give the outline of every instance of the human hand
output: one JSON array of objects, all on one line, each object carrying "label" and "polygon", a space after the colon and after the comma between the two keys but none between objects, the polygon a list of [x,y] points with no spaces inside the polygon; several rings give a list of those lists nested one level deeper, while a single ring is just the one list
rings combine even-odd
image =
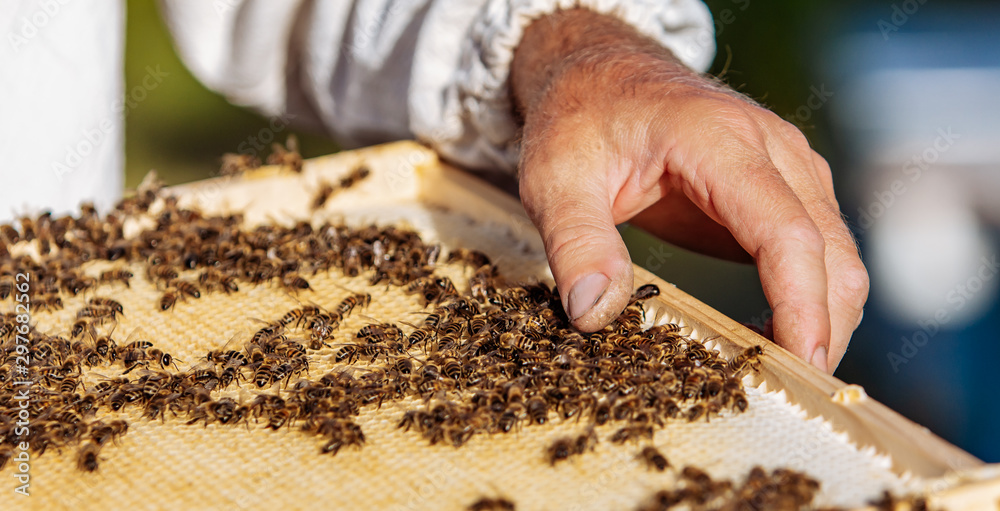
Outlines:
[{"label": "human hand", "polygon": [[522,202],[543,237],[550,265],[572,324],[584,331],[595,331],[614,319],[624,308],[634,287],[630,257],[614,225],[629,221],[670,242],[716,256],[756,261],[765,294],[773,310],[775,342],[822,370],[832,372],[844,354],[868,294],[868,277],[851,235],[842,220],[833,189],[830,168],[797,128],[717,83],[686,68],[670,52],[618,20],[581,9],[558,12],[533,22],[516,50],[511,72],[512,94],[524,122],[519,184]]}]

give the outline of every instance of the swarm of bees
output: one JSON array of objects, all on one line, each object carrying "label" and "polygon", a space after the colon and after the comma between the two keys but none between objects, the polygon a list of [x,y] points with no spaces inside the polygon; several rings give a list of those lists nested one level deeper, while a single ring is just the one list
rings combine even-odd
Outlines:
[{"label": "swarm of bees", "polygon": [[327,202],[335,193],[352,187],[370,175],[370,171],[366,166],[362,165],[341,179],[336,185],[325,181],[321,184],[315,194],[310,208],[315,211],[325,206]]},{"label": "swarm of bees", "polygon": [[[642,442],[671,421],[694,421],[746,411],[748,404],[741,377],[758,366],[762,351],[752,347],[728,361],[672,323],[648,327],[644,302],[660,293],[654,285],[640,286],[619,318],[599,332],[584,334],[571,327],[556,290],[543,283],[509,284],[487,254],[469,249],[444,250],[440,245],[426,243],[413,231],[391,226],[354,228],[332,222],[246,227],[240,214],[210,216],[179,206],[177,199],[162,193],[158,181],[148,180],[106,216],[85,204],[79,217],[40,216],[0,228],[0,300],[10,297],[13,274],[32,273],[31,303],[34,308],[62,308],[62,298],[86,293],[88,297],[64,332],[44,332],[33,327],[29,335],[32,360],[29,375],[14,374],[14,315],[4,314],[0,326],[0,436],[8,446],[16,439],[13,416],[17,413],[13,382],[26,377],[36,384],[32,399],[30,445],[35,452],[78,446],[77,467],[86,472],[98,471],[103,447],[123,437],[130,428],[122,412],[137,409],[146,419],[271,429],[293,428],[321,439],[319,452],[334,455],[346,447],[363,448],[367,438],[356,420],[361,410],[395,400],[413,404],[398,417],[398,426],[433,443],[461,447],[478,434],[503,434],[556,419],[585,421],[586,433],[558,441],[543,455],[551,465],[591,451],[598,441],[593,427],[615,423],[612,443]],[[244,338],[207,353],[182,372],[176,358],[139,330],[126,334],[115,330],[128,309],[113,298],[96,294],[100,290],[129,285],[138,274],[163,290],[156,307],[167,314],[179,303],[217,293],[238,293],[243,287],[274,283],[293,295],[311,289],[308,278],[329,270],[367,279],[369,284],[395,286],[414,297],[426,310],[414,323],[372,322],[352,332],[341,331],[345,318],[367,308],[373,298],[366,292],[353,292],[330,309],[309,303],[275,315]],[[141,216],[153,220],[153,226],[126,239],[123,226],[126,219]],[[462,265],[469,280],[457,283],[435,271],[440,264]],[[121,265],[92,277],[80,269],[86,262],[107,260]],[[336,368],[319,377],[309,374],[310,360],[327,356]],[[28,255],[11,249],[22,241],[36,245],[38,254]],[[251,392],[246,400],[223,395],[234,386]],[[366,177],[361,168],[337,186],[347,187]],[[85,384],[87,374],[100,374],[99,384]],[[9,452],[1,450],[1,467]]]},{"label": "swarm of bees", "polygon": [[787,469],[775,469],[769,473],[760,467],[754,467],[740,486],[728,480],[720,481],[713,480],[707,473],[693,466],[687,466],[679,473],[680,487],[658,491],[637,509],[641,511],[667,510],[678,507],[695,510],[723,510],[728,511],[764,509],[780,511],[797,511],[811,508],[812,501],[820,488],[820,483],[802,473]]},{"label": "swarm of bees", "polygon": [[[706,420],[723,412],[740,413],[748,407],[741,376],[754,367],[762,352],[752,348],[728,361],[681,333],[681,328],[671,324],[643,328],[643,300],[655,294],[651,285],[639,289],[631,304],[616,321],[597,333],[582,334],[570,326],[555,291],[540,283],[520,286],[505,285],[485,254],[463,251],[454,260],[486,264],[474,269],[469,285],[472,296],[460,295],[448,279],[432,277],[417,280],[406,289],[419,295],[432,311],[404,340],[398,328],[375,347],[369,339],[340,349],[344,352],[364,351],[385,362],[378,368],[389,377],[390,388],[419,394],[427,405],[407,412],[399,424],[403,429],[413,428],[433,444],[444,441],[459,447],[477,433],[507,433],[525,425],[542,425],[554,417],[586,421],[591,426],[617,422],[624,423],[610,438],[616,444],[649,438],[669,420]],[[546,455],[551,463],[588,450],[593,443],[586,434],[583,441],[568,439],[551,447]],[[355,358],[344,356],[340,359],[350,362]]]}]

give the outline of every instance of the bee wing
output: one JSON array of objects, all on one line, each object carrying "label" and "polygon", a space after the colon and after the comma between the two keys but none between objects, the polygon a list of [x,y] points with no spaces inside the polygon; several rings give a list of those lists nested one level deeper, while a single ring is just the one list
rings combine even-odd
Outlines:
[{"label": "bee wing", "polygon": [[210,369],[214,371],[214,364],[204,360],[201,360],[188,368],[186,372],[188,373],[192,373],[199,370],[204,369]]},{"label": "bee wing", "polygon": [[299,152],[299,146],[296,134],[289,134],[288,138],[286,139],[285,148],[290,152]]},{"label": "bee wing", "polygon": [[219,350],[224,350],[231,343],[238,338],[247,336],[247,331],[243,329],[240,329],[232,336],[229,339]]},{"label": "bee wing", "polygon": [[420,327],[411,323],[404,321],[399,321],[399,323],[411,327],[415,329],[419,329]]},{"label": "bee wing", "polygon": [[357,318],[358,317],[371,321],[373,325],[382,326],[382,323],[378,320],[377,319],[367,315],[361,314],[357,314]]},{"label": "bee wing", "polygon": [[124,345],[126,346],[134,342],[144,341],[148,341],[152,343],[148,335],[140,325],[131,331],[125,340]]}]

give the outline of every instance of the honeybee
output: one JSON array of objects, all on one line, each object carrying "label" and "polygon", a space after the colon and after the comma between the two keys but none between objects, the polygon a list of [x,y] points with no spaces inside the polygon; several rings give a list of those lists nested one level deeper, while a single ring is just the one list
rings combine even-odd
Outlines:
[{"label": "honeybee", "polygon": [[507,499],[502,497],[482,497],[466,507],[467,511],[515,511],[516,508],[514,503]]},{"label": "honeybee", "polygon": [[205,358],[208,361],[220,365],[238,367],[249,365],[250,363],[247,357],[243,352],[235,350],[225,350],[226,346],[240,335],[236,333],[221,349],[210,351]]},{"label": "honeybee", "polygon": [[99,365],[103,362],[103,357],[97,352],[95,348],[87,348],[82,351],[80,357],[82,365],[83,364],[91,367]]},{"label": "honeybee", "polygon": [[739,377],[745,370],[749,368],[757,371],[761,362],[760,358],[763,353],[761,346],[756,345],[746,349],[742,352],[734,357],[727,365],[727,369],[730,375],[734,377]]},{"label": "honeybee", "polygon": [[14,282],[12,277],[6,276],[0,278],[0,300],[5,299],[9,297],[13,291],[14,287]]},{"label": "honeybee", "polygon": [[319,313],[319,308],[314,306],[304,306],[306,307],[293,308],[283,315],[277,322],[281,327],[287,327],[289,324],[296,328],[298,327],[309,318]]},{"label": "honeybee", "polygon": [[423,344],[433,338],[433,329],[426,327],[422,327],[414,330],[407,338],[407,345],[411,347],[417,344]]},{"label": "honeybee", "polygon": [[447,298],[453,297],[459,295],[452,281],[446,277],[426,277],[415,281],[407,287],[407,292],[411,293],[418,292],[421,294],[425,305],[432,303],[439,304]]},{"label": "honeybee", "polygon": [[114,361],[117,359],[117,345],[110,335],[108,335],[99,337],[95,342],[95,349],[97,353],[107,360]]},{"label": "honeybee", "polygon": [[345,421],[345,424],[340,431],[331,436],[331,440],[322,447],[320,452],[323,454],[329,453],[332,455],[336,455],[342,447],[352,445],[360,447],[365,443],[365,437],[361,430],[360,426],[350,421]]},{"label": "honeybee", "polygon": [[548,406],[545,400],[540,397],[536,396],[528,399],[526,403],[527,412],[530,420],[540,425],[544,424],[547,420],[548,416]]},{"label": "honeybee", "polygon": [[267,359],[262,363],[254,370],[253,377],[255,383],[258,388],[262,388],[273,385],[281,378],[276,376],[276,369],[278,365]]},{"label": "honeybee", "polygon": [[166,311],[173,308],[178,300],[179,296],[178,290],[174,288],[168,288],[161,297],[159,302],[159,306],[161,311]]},{"label": "honeybee", "polygon": [[632,296],[630,300],[630,304],[633,303],[646,300],[659,295],[661,290],[654,284],[646,284],[638,288]]},{"label": "honeybee", "polygon": [[109,284],[117,282],[123,283],[128,288],[130,288],[130,280],[134,276],[132,272],[124,269],[116,269],[102,272],[99,278],[99,282]]},{"label": "honeybee", "polygon": [[739,390],[730,394],[730,400],[732,403],[732,409],[740,413],[745,412],[748,406],[748,401],[746,395],[742,389]]},{"label": "honeybee", "polygon": [[613,324],[618,324],[617,333],[625,335],[630,335],[639,332],[641,328],[641,324],[643,320],[643,312],[640,308],[633,306],[628,306],[622,313],[617,320]]},{"label": "honeybee", "polygon": [[219,374],[219,387],[222,389],[228,388],[228,386],[235,382],[239,385],[239,380],[241,376],[238,366],[226,365]]},{"label": "honeybee", "polygon": [[482,252],[476,250],[472,250],[461,248],[450,251],[447,261],[448,263],[460,262],[467,265],[472,268],[481,269],[485,266],[488,267],[492,264],[489,257]]},{"label": "honeybee", "polygon": [[91,472],[95,472],[99,467],[100,458],[99,457],[101,446],[95,443],[89,442],[78,450],[77,459],[77,468],[82,471]]},{"label": "honeybee", "polygon": [[[131,349],[145,350],[152,347],[153,343],[145,338],[147,335],[141,327],[138,327],[131,332],[125,341],[126,343],[122,349],[123,350],[133,350]],[[139,339],[135,341],[131,339],[138,337]]]},{"label": "honeybee", "polygon": [[73,377],[65,377],[59,386],[59,392],[65,394],[71,394],[76,392],[76,388],[80,385],[80,381]]},{"label": "honeybee", "polygon": [[140,349],[132,348],[130,349],[124,349],[119,352],[118,356],[122,361],[126,369],[122,374],[127,374],[133,370],[140,366],[147,367],[146,353]]},{"label": "honeybee", "polygon": [[367,166],[361,165],[346,176],[341,179],[338,186],[342,189],[351,188],[360,181],[366,178],[370,175],[370,171]]},{"label": "honeybee", "polygon": [[303,166],[303,159],[299,152],[297,138],[294,134],[290,134],[286,140],[285,147],[278,143],[272,143],[272,152],[267,158],[267,163],[271,165],[279,165],[296,173],[301,173]]},{"label": "honeybee", "polygon": [[702,368],[694,368],[684,380],[681,392],[683,400],[693,400],[701,395],[703,386],[708,378],[708,371]]},{"label": "honeybee", "polygon": [[290,273],[282,277],[282,284],[289,290],[294,292],[311,289],[307,280],[306,280],[296,273]]},{"label": "honeybee", "polygon": [[200,298],[201,296],[200,292],[197,286],[188,281],[178,279],[174,279],[167,282],[167,286],[168,290],[173,289],[180,293],[182,295],[194,298]]},{"label": "honeybee", "polygon": [[10,224],[4,223],[0,225],[0,233],[6,242],[7,245],[13,245],[20,241],[21,237],[17,230],[13,228]]},{"label": "honeybee", "polygon": [[607,423],[611,417],[611,408],[609,403],[605,402],[600,402],[594,409],[593,416],[594,414],[594,422],[598,425],[603,425]]},{"label": "honeybee", "polygon": [[342,316],[348,316],[354,308],[359,306],[366,309],[370,303],[372,298],[370,294],[366,293],[357,293],[346,298],[337,305],[336,312]]},{"label": "honeybee", "polygon": [[556,440],[546,449],[546,458],[550,465],[554,466],[558,462],[568,459],[570,456],[582,454],[588,450],[592,450],[596,441],[596,437],[592,428],[576,437],[563,437]]},{"label": "honeybee", "polygon": [[266,428],[274,430],[277,430],[289,423],[289,421],[294,419],[295,416],[292,408],[284,407],[276,409],[270,413],[268,420],[268,424]]},{"label": "honeybee", "polygon": [[217,387],[221,381],[218,373],[215,369],[209,368],[203,368],[201,369],[197,369],[189,373],[188,378],[195,383],[202,385],[206,390],[210,391]]},{"label": "honeybee", "polygon": [[147,351],[146,354],[148,358],[159,363],[160,367],[164,369],[171,365],[177,366],[173,361],[173,357],[168,353],[156,348],[152,348]]},{"label": "honeybee", "polygon": [[95,324],[87,319],[78,319],[73,325],[70,332],[71,338],[76,339],[81,337],[85,334],[90,336],[92,339],[97,340],[98,334]]},{"label": "honeybee", "polygon": [[42,295],[35,297],[32,304],[38,312],[49,310],[59,310],[63,308],[63,302],[59,296],[52,294]]},{"label": "honeybee", "polygon": [[653,435],[653,429],[651,425],[647,424],[633,424],[621,428],[614,433],[610,439],[613,443],[622,443],[630,441],[636,441],[642,438],[652,439]]},{"label": "honeybee", "polygon": [[202,287],[208,289],[214,289],[218,288],[222,290],[227,294],[240,291],[234,277],[216,269],[212,268],[208,268],[199,275],[198,280]]},{"label": "honeybee", "polygon": [[88,305],[78,310],[76,317],[77,319],[88,318],[110,318],[115,319],[118,311],[111,307],[105,306]]},{"label": "honeybee", "polygon": [[391,341],[402,341],[402,332],[397,325],[390,323],[379,323],[377,324],[369,324],[359,330],[355,336],[359,339],[365,339],[380,343],[387,343]]},{"label": "honeybee", "polygon": [[708,417],[708,409],[705,404],[700,403],[696,403],[686,410],[685,415],[688,421],[689,422],[693,422],[703,417]]},{"label": "honeybee", "polygon": [[261,163],[260,159],[253,155],[247,154],[225,153],[221,159],[220,175],[225,176],[235,176],[259,167]]},{"label": "honeybee", "polygon": [[119,314],[124,315],[123,306],[118,302],[114,300],[108,298],[100,297],[93,297],[87,302],[90,304],[97,307],[108,308]]},{"label": "honeybee", "polygon": [[534,340],[527,336],[516,332],[506,332],[500,335],[500,343],[507,348],[525,351],[532,351],[535,349],[536,345]]},{"label": "honeybee", "polygon": [[210,403],[208,409],[209,411],[220,424],[228,424],[234,417],[234,413],[240,405],[230,398],[222,398],[217,401]]},{"label": "honeybee", "polygon": [[586,430],[575,438],[574,443],[575,450],[579,455],[587,451],[592,451],[598,442],[598,438],[592,425]]},{"label": "honeybee", "polygon": [[333,194],[335,190],[334,186],[328,182],[324,181],[317,190],[313,198],[311,205],[311,210],[315,211],[322,208]]},{"label": "honeybee", "polygon": [[658,450],[654,447],[648,446],[642,449],[637,457],[649,468],[662,472],[669,466],[669,463],[665,456]]},{"label": "honeybee", "polygon": [[147,268],[147,276],[152,280],[171,281],[177,279],[178,275],[177,271],[173,267],[163,264],[155,264],[157,265],[152,265]]}]

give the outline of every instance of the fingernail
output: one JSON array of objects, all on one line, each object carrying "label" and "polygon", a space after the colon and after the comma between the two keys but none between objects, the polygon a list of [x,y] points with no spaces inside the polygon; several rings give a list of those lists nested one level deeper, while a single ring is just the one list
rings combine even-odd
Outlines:
[{"label": "fingernail", "polygon": [[824,372],[828,372],[828,349],[824,346],[820,346],[815,349],[809,362]]},{"label": "fingernail", "polygon": [[579,280],[573,287],[568,296],[568,313],[572,321],[586,314],[601,298],[609,286],[610,279],[601,273],[593,273]]}]

